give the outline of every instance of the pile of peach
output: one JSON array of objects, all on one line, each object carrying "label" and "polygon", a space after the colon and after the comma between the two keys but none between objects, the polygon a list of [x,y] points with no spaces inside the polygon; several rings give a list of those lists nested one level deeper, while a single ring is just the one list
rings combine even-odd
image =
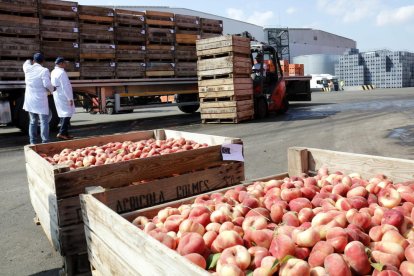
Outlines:
[{"label": "pile of peach", "polygon": [[139,216],[132,222],[139,228],[199,266],[217,275],[297,275],[301,276],[312,275],[318,276],[325,275],[345,276],[350,275],[375,275],[379,276],[392,275],[414,276],[414,231],[413,227],[414,211],[414,182],[394,183],[382,175],[366,180],[356,173],[345,175],[339,172],[328,174],[327,168],[321,168],[315,177],[302,176],[264,182],[256,182],[249,186],[238,186],[223,193],[214,193],[197,197],[192,204],[186,204],[176,208],[168,207],[159,211],[157,216],[150,218]]},{"label": "pile of peach", "polygon": [[177,139],[172,138],[165,140],[157,140],[153,139],[143,140],[136,142],[129,141],[121,142],[111,142],[101,146],[93,146],[77,149],[64,148],[59,154],[55,154],[53,157],[42,154],[41,156],[53,165],[62,164],[69,166],[71,170],[86,167],[115,163],[128,160],[168,154],[206,147],[209,145],[205,144],[202,144],[182,138]]}]

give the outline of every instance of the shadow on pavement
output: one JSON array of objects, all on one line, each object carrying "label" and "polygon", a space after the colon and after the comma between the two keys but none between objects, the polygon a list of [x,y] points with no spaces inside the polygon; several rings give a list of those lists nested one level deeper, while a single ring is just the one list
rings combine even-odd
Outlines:
[{"label": "shadow on pavement", "polygon": [[62,269],[57,268],[55,269],[54,269],[46,271],[42,271],[34,274],[30,274],[29,276],[56,276],[60,275],[59,272]]}]

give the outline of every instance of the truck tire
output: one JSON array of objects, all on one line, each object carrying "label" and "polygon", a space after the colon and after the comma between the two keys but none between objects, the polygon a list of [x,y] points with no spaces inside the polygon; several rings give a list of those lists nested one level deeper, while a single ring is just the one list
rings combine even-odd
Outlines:
[{"label": "truck tire", "polygon": [[254,107],[254,114],[256,119],[262,119],[267,117],[268,115],[268,105],[265,98],[263,97],[257,97],[259,98],[255,98]]},{"label": "truck tire", "polygon": [[[28,134],[28,130],[30,121],[28,112],[23,109],[24,101],[24,95],[23,95],[16,100],[16,104],[13,116],[17,127],[24,133]],[[54,97],[50,96],[48,98],[49,109],[49,113],[51,116],[49,118],[49,130],[53,131],[58,129],[58,125],[60,120],[57,113],[53,98]]]},{"label": "truck tire", "polygon": [[[176,103],[191,102],[195,102],[199,100],[198,98],[198,94],[182,94],[184,95],[179,94],[177,95],[175,95],[175,99]],[[197,104],[192,105],[178,106],[178,108],[179,110],[185,113],[193,113],[197,111],[199,109],[200,105],[199,103]]]},{"label": "truck tire", "polygon": [[276,112],[279,114],[283,114],[287,112],[289,108],[289,102],[286,96],[285,96],[282,101],[282,105],[281,108]]}]

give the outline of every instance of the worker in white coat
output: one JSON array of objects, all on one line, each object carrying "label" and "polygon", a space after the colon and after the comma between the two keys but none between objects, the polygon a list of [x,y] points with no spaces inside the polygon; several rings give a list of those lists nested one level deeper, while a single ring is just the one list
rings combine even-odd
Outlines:
[{"label": "worker in white coat", "polygon": [[33,57],[33,61],[27,60],[23,65],[23,70],[25,74],[25,83],[26,85],[23,109],[29,112],[30,119],[29,130],[30,144],[36,144],[38,137],[38,125],[40,119],[40,127],[42,143],[47,143],[49,140],[49,116],[48,91],[53,92],[54,88],[51,83],[49,70],[43,67],[44,57],[41,53],[36,53]]},{"label": "worker in white coat", "polygon": [[52,84],[56,87],[56,91],[53,92],[53,96],[57,112],[60,119],[60,129],[57,138],[66,140],[74,138],[69,135],[69,127],[71,118],[75,112],[75,106],[73,98],[73,92],[72,87],[67,74],[65,70],[67,63],[63,57],[58,57],[55,62],[55,67],[51,74],[51,80]]}]

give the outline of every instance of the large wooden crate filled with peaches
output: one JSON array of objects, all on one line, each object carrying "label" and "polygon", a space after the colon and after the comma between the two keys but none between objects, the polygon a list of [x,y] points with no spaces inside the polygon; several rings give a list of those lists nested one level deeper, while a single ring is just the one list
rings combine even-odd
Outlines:
[{"label": "large wooden crate filled with peaches", "polygon": [[[56,250],[66,257],[86,252],[86,244],[78,194],[85,193],[85,188],[92,186],[102,186],[108,193],[105,199],[108,205],[119,213],[127,212],[190,196],[236,184],[244,179],[244,162],[223,161],[221,149],[225,144],[239,144],[238,148],[242,148],[241,139],[167,130],[151,130],[104,136],[25,147],[26,168],[32,205],[48,238]],[[132,187],[126,191],[122,189],[127,186]]]},{"label": "large wooden crate filled with peaches", "polygon": [[414,204],[414,161],[309,148],[295,148],[288,149],[288,172],[216,191],[120,215],[105,203],[105,193],[99,192],[99,188],[80,196],[88,246],[88,252],[93,274],[100,275],[209,275],[214,272],[218,275],[379,275],[380,270],[395,270],[402,274],[383,274],[388,275],[413,275],[414,233],[411,214]]}]

